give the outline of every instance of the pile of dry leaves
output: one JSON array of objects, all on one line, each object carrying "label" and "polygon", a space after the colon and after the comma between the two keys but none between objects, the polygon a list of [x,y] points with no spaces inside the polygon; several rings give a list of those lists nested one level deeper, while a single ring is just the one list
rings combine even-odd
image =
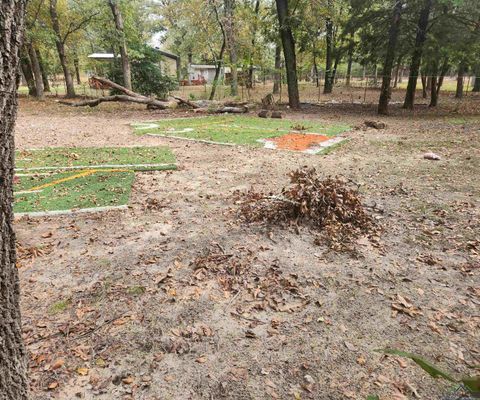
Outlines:
[{"label": "pile of dry leaves", "polygon": [[372,217],[368,214],[361,201],[358,191],[339,178],[329,177],[323,180],[317,175],[316,170],[312,169],[300,169],[289,174],[291,182],[290,186],[283,188],[280,195],[266,194],[251,190],[242,196],[240,200],[240,215],[248,222],[256,222],[271,223],[283,226],[307,226],[323,234],[321,239],[317,237],[318,242],[327,242],[332,248],[339,249],[350,243],[361,235],[371,232],[374,226]]}]

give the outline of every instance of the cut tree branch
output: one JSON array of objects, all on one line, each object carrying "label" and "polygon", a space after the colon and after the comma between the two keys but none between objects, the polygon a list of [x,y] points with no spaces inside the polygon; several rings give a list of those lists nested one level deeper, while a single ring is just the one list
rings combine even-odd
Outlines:
[{"label": "cut tree branch", "polygon": [[153,108],[160,109],[164,110],[169,108],[169,102],[163,102],[153,99],[145,97],[139,97],[124,95],[113,95],[90,100],[80,101],[82,102],[73,103],[66,101],[58,101],[62,104],[67,105],[74,107],[80,107],[84,106],[95,107],[104,102],[130,102],[134,103],[145,104]]},{"label": "cut tree branch", "polygon": [[124,93],[128,96],[135,97],[142,97],[146,98],[146,96],[141,95],[126,88],[106,78],[95,76],[93,76],[90,78],[110,87],[118,90]]}]

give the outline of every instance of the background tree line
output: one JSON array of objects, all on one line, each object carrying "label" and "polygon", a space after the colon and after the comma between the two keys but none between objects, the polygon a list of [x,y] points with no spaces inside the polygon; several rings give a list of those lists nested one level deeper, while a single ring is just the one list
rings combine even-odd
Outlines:
[{"label": "background tree line", "polygon": [[[300,107],[298,81],[308,80],[323,88],[324,93],[332,93],[340,70],[346,75],[345,85],[351,85],[353,74],[372,74],[375,83],[381,84],[379,113],[387,113],[391,87],[398,86],[399,74],[407,71],[409,78],[403,107],[413,109],[417,84],[422,84],[422,97],[430,97],[430,106],[436,107],[445,76],[458,75],[456,97],[462,97],[465,89],[463,84],[465,75],[480,76],[480,8],[476,0],[217,0],[32,0],[28,3],[26,21],[27,36],[21,52],[21,67],[31,95],[41,98],[50,85],[48,77],[59,72],[63,77],[68,98],[75,96],[75,83],[81,81],[81,70],[89,67],[88,54],[95,51],[110,51],[119,58],[107,74],[114,80],[128,88],[140,90],[145,94],[161,95],[176,85],[156,67],[161,56],[149,45],[154,37],[164,48],[181,56],[180,78],[188,78],[188,65],[193,62],[213,64],[217,68],[209,96],[213,99],[220,80],[222,66],[230,67],[229,83],[231,96],[237,96],[239,83],[251,89],[255,84],[256,68],[260,75],[274,79],[274,93],[278,93],[283,80],[287,81],[290,107]],[[480,79],[476,79],[472,89],[480,92]],[[157,88],[148,87],[158,81]]]}]

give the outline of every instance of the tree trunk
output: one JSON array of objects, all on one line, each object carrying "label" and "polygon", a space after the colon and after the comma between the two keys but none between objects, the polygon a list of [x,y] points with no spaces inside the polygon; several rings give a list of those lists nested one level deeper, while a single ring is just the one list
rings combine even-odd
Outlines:
[{"label": "tree trunk", "polygon": [[403,7],[403,0],[396,0],[391,24],[389,34],[389,40],[383,70],[383,76],[380,99],[378,109],[378,114],[388,114],[388,105],[391,95],[391,88],[390,88],[392,77],[392,73],[395,57],[395,53],[398,39],[400,24],[402,5]]},{"label": "tree trunk", "polygon": [[251,89],[254,85],[254,57],[256,46],[256,38],[258,27],[258,19],[260,8],[260,0],[256,0],[255,5],[254,11],[255,15],[255,22],[253,28],[251,44],[252,45],[252,49],[250,53],[250,61],[249,65],[248,76],[247,87]]},{"label": "tree trunk", "polygon": [[406,95],[404,103],[404,108],[409,109],[413,109],[414,105],[417,80],[423,51],[423,47],[426,40],[429,17],[433,0],[425,0],[424,6],[421,11],[418,22],[417,31],[414,50],[412,55],[409,78]]},{"label": "tree trunk", "polygon": [[50,0],[50,14],[52,23],[52,27],[55,35],[56,46],[62,68],[64,75],[66,87],[66,98],[72,98],[76,96],[72,76],[68,68],[68,62],[65,49],[65,44],[62,38],[59,21],[57,10],[57,0]]},{"label": "tree trunk", "polygon": [[476,65],[474,69],[474,81],[473,85],[472,92],[480,92],[480,64],[478,65]]},{"label": "tree trunk", "polygon": [[281,47],[278,45],[276,45],[275,50],[275,68],[274,79],[273,94],[278,94],[280,93],[281,81],[282,77],[281,70],[282,65],[281,64]]},{"label": "tree trunk", "polygon": [[216,90],[220,76],[221,71],[223,64],[223,58],[226,47],[226,41],[224,36],[221,49],[219,54],[219,58],[217,61],[214,79],[212,83],[211,94],[210,92],[209,100],[214,100],[214,95],[215,97]]},{"label": "tree trunk", "polygon": [[332,75],[332,90],[333,88],[333,84],[337,83],[337,73],[338,65],[341,59],[341,55],[339,51],[337,51],[337,54],[335,58]]},{"label": "tree trunk", "polygon": [[437,101],[439,96],[440,90],[443,84],[444,78],[447,73],[449,69],[449,60],[447,56],[444,60],[441,71],[440,76],[438,80],[436,93],[437,97]]},{"label": "tree trunk", "polygon": [[17,110],[17,84],[19,80],[19,50],[21,46],[24,24],[25,0],[5,0],[0,3],[0,64],[0,130],[0,146],[2,150],[0,154],[0,227],[1,234],[0,247],[0,368],[0,398],[7,400],[28,400],[28,384],[26,374],[26,354],[22,340],[20,307],[19,303],[20,293],[18,271],[16,266],[15,235],[13,228],[13,186],[14,164],[14,127]]},{"label": "tree trunk", "polygon": [[225,32],[226,36],[227,46],[229,53],[231,73],[230,78],[230,85],[231,89],[230,94],[234,97],[238,95],[238,70],[237,72],[238,64],[238,59],[237,50],[235,29],[234,24],[234,18],[235,0],[224,0],[225,18]]},{"label": "tree trunk", "polygon": [[378,66],[375,62],[374,66],[373,75],[373,83],[374,87],[377,87],[378,83]]},{"label": "tree trunk", "polygon": [[177,80],[179,83],[182,77],[181,70],[181,57],[177,57],[175,61],[176,61],[176,72]]},{"label": "tree trunk", "polygon": [[74,59],[73,59],[75,71],[76,79],[78,85],[82,84],[81,83],[80,70],[79,65],[79,61],[78,56],[76,50],[74,53]]},{"label": "tree trunk", "polygon": [[464,77],[466,70],[466,65],[464,61],[462,61],[459,66],[458,71],[457,80],[456,93],[455,97],[459,99],[463,97],[464,87]]},{"label": "tree trunk", "polygon": [[399,76],[402,60],[402,55],[399,55],[396,67],[395,78],[393,86],[393,88],[397,88],[399,81]]},{"label": "tree trunk", "polygon": [[432,64],[430,81],[431,97],[429,107],[436,107],[438,103],[438,89],[437,91],[438,79],[437,75],[438,73],[438,63],[435,59]]},{"label": "tree trunk", "polygon": [[28,87],[29,93],[29,95],[34,96],[36,95],[36,89],[35,82],[33,74],[31,62],[27,52],[25,51],[21,51],[21,61],[20,59],[21,67],[22,71]]},{"label": "tree trunk", "polygon": [[[332,93],[333,87],[333,73],[332,69],[333,47],[333,22],[330,17],[326,17],[326,63],[325,72],[324,93],[327,94]],[[331,9],[332,0],[328,0],[328,8]]]},{"label": "tree trunk", "polygon": [[115,27],[117,32],[119,43],[120,53],[122,64],[122,68],[124,85],[127,89],[132,90],[131,72],[131,68],[128,56],[126,40],[125,38],[123,20],[121,12],[116,1],[117,0],[109,0],[109,4],[114,18]]},{"label": "tree trunk", "polygon": [[427,77],[422,68],[421,74],[422,92],[422,98],[426,99],[427,97],[427,91],[429,86],[427,83]]},{"label": "tree trunk", "polygon": [[316,51],[314,51],[313,54],[313,65],[314,77],[316,85],[316,87],[319,87],[319,73],[317,63]]},{"label": "tree trunk", "polygon": [[300,100],[298,84],[295,43],[289,19],[290,20],[288,0],[276,0],[278,20],[279,20],[280,34],[282,42],[287,76],[287,80],[289,100],[289,104],[292,109],[300,109]]},{"label": "tree trunk", "polygon": [[354,34],[352,31],[350,34],[349,44],[348,55],[347,71],[346,80],[346,85],[348,88],[351,84],[351,74],[353,61],[354,41]]},{"label": "tree trunk", "polygon": [[29,41],[26,45],[31,62],[35,83],[35,97],[39,99],[43,99],[44,95],[43,79],[39,62],[33,44]]},{"label": "tree trunk", "polygon": [[41,55],[41,54],[37,47],[35,50],[37,55],[37,58],[39,62],[44,88],[44,92],[49,92],[51,91],[47,73]]}]

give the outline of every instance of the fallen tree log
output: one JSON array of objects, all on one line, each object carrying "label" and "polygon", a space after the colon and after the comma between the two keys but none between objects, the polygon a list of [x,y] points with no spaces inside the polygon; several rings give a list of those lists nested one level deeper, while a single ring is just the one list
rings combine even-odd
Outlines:
[{"label": "fallen tree log", "polygon": [[131,102],[135,103],[144,104],[153,108],[162,109],[162,110],[170,108],[170,103],[166,102],[162,102],[157,100],[145,97],[138,97],[123,95],[113,95],[95,99],[82,101],[81,102],[73,103],[66,101],[61,100],[60,103],[66,105],[74,107],[80,107],[84,106],[95,107],[104,102]]},{"label": "fallen tree log", "polygon": [[249,112],[247,107],[223,107],[212,111],[215,113],[230,113],[241,114]]},{"label": "fallen tree log", "polygon": [[[148,109],[158,109],[165,110],[173,107],[171,102],[163,101],[148,97],[132,91],[106,78],[95,76],[91,76],[91,81],[95,82],[95,81],[124,93],[124,95],[115,95],[89,100],[87,100],[75,103],[71,103],[66,101],[60,101],[61,104],[77,107],[85,106],[94,107],[104,102],[130,102],[142,104],[146,104]],[[195,109],[200,107],[193,103],[175,96],[171,96],[181,103],[186,104]]]},{"label": "fallen tree log", "polygon": [[188,100],[183,99],[177,96],[173,96],[173,94],[171,97],[178,101],[180,104],[184,104],[189,106],[193,108],[193,109],[197,109],[201,108],[200,106]]},{"label": "fallen tree log", "polygon": [[105,85],[111,88],[116,89],[120,91],[128,96],[135,97],[147,97],[132,91],[110,80],[106,78],[96,76],[92,76],[91,79],[93,81],[97,81],[104,85]]},{"label": "fallen tree log", "polygon": [[[173,108],[178,104],[174,102],[163,101],[148,97],[132,91],[106,78],[95,76],[90,77],[91,82],[96,82],[124,93],[123,95],[113,95],[90,100],[86,100],[75,103],[64,101],[58,101],[63,104],[75,107],[80,107],[84,106],[95,107],[104,102],[129,102],[143,104],[147,105],[147,109],[159,109],[163,110]],[[248,107],[223,107],[212,112],[217,113],[244,113],[248,112]],[[179,104],[183,104],[187,105],[195,110],[201,110],[201,106],[190,101],[177,96],[171,96]]]}]

